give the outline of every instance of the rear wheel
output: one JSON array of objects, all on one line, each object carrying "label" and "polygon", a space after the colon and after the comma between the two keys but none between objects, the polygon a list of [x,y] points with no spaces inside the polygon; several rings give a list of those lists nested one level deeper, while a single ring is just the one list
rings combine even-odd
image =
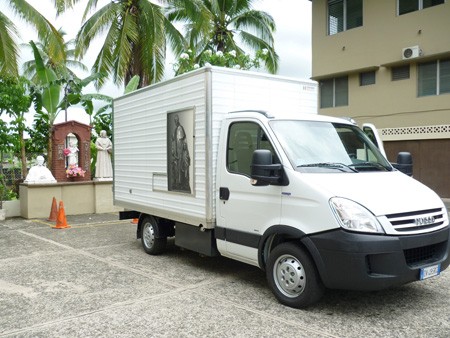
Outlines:
[{"label": "rear wheel", "polygon": [[292,243],[282,243],[276,247],[270,254],[266,268],[266,273],[269,284],[276,298],[283,304],[291,307],[300,308],[306,307],[318,301],[322,296],[324,292],[324,288],[314,264],[309,255],[300,247]]},{"label": "rear wheel", "polygon": [[142,222],[141,231],[141,240],[144,250],[147,254],[156,255],[161,253],[165,250],[167,242],[167,237],[160,237],[161,231],[160,226],[154,217],[145,217]]}]

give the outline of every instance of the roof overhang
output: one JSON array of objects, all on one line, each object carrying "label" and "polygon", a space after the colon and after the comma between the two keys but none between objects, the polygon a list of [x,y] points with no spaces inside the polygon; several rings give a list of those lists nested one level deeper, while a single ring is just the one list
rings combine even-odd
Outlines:
[{"label": "roof overhang", "polygon": [[380,66],[388,68],[411,64],[412,63],[416,63],[429,61],[447,57],[450,57],[450,50],[445,52],[432,54],[424,55],[417,57],[408,59],[398,60],[381,64]]},{"label": "roof overhang", "polygon": [[352,74],[359,73],[374,71],[378,70],[381,66],[370,66],[366,67],[355,69],[348,70],[332,73],[321,75],[319,75],[311,77],[312,80],[318,81],[323,79],[332,78],[348,75]]}]

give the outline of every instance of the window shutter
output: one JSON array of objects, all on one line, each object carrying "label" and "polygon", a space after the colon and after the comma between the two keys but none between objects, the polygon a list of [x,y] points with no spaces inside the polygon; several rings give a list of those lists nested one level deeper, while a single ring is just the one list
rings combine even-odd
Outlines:
[{"label": "window shutter", "polygon": [[343,77],[335,78],[335,106],[344,106],[348,105],[348,77],[347,76]]},{"label": "window shutter", "polygon": [[419,9],[419,0],[398,0],[398,13],[399,15],[406,14],[411,12],[416,11]]},{"label": "window shutter", "polygon": [[393,67],[391,70],[391,75],[392,81],[402,80],[405,79],[409,79],[410,77],[410,66],[408,65],[404,66]]},{"label": "window shutter", "polygon": [[346,29],[349,29],[362,26],[363,24],[362,4],[362,0],[347,0],[347,25]]},{"label": "window shutter", "polygon": [[423,8],[426,8],[434,6],[441,4],[442,4],[446,1],[444,0],[423,0]]},{"label": "window shutter", "polygon": [[437,61],[427,63],[419,64],[418,69],[418,96],[437,95]]},{"label": "window shutter", "polygon": [[343,1],[341,0],[336,0],[334,1],[329,1],[328,8],[328,23],[329,35],[332,35],[343,31],[344,27],[344,10]]},{"label": "window shutter", "polygon": [[360,86],[363,86],[375,84],[375,71],[369,71],[371,72],[366,72],[360,73]]},{"label": "window shutter", "polygon": [[333,107],[333,85],[334,79],[327,79],[329,80],[324,80],[320,81],[320,104],[321,108]]},{"label": "window shutter", "polygon": [[439,66],[439,81],[440,87],[439,94],[448,93],[450,93],[450,59],[446,60],[441,60]]}]

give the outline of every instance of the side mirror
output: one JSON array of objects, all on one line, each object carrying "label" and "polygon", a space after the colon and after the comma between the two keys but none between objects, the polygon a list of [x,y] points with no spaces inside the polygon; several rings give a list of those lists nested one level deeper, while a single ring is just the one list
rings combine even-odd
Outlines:
[{"label": "side mirror", "polygon": [[253,185],[262,185],[277,184],[275,185],[283,184],[283,168],[281,164],[273,164],[272,154],[270,150],[262,149],[258,149],[253,152],[251,167],[251,177],[254,181]]},{"label": "side mirror", "polygon": [[398,170],[404,173],[409,176],[413,176],[413,164],[412,155],[408,152],[399,152],[397,158],[397,163],[392,163],[393,166]]}]

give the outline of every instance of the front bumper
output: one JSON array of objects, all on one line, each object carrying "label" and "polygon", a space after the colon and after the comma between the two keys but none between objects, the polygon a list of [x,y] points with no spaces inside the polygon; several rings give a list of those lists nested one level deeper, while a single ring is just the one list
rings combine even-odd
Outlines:
[{"label": "front bumper", "polygon": [[315,262],[323,282],[326,288],[356,290],[378,290],[419,280],[421,268],[441,263],[441,272],[450,265],[450,231],[448,227],[437,232],[416,235],[400,236],[372,235],[349,232],[341,229],[310,236],[302,239],[303,244],[308,248]]}]

